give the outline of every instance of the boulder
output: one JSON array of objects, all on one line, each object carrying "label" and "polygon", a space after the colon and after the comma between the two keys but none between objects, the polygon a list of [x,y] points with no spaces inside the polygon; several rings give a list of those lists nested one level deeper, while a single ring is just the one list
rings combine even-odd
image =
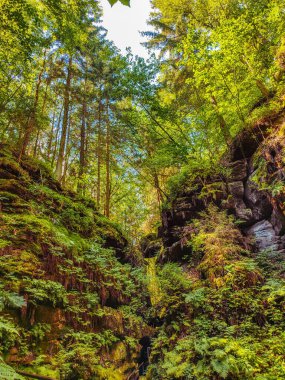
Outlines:
[{"label": "boulder", "polygon": [[279,238],[276,234],[272,224],[267,220],[263,220],[258,222],[252,226],[247,230],[247,234],[250,236],[254,237],[256,245],[259,251],[266,250],[278,251],[279,247]]},{"label": "boulder", "polygon": [[273,208],[270,221],[273,226],[274,229],[276,234],[279,235],[284,235],[285,231],[285,218],[283,214],[279,209],[275,208]]},{"label": "boulder", "polygon": [[244,186],[242,181],[236,181],[228,184],[229,193],[235,197],[239,198],[243,198],[244,192]]},{"label": "boulder", "polygon": [[192,198],[192,197],[187,196],[189,197],[180,197],[175,200],[175,206],[174,206],[176,211],[188,211],[193,209]]},{"label": "boulder", "polygon": [[168,247],[169,247],[176,242],[180,240],[183,235],[184,229],[184,227],[182,226],[175,226],[170,228],[165,232],[165,233],[162,239],[165,246]]},{"label": "boulder", "polygon": [[243,222],[243,224],[248,225],[252,224],[253,220],[252,210],[246,206],[242,198],[236,198],[232,195],[230,195],[228,199],[223,203],[223,208],[229,210],[229,212],[235,215],[239,220]]},{"label": "boulder", "polygon": [[247,224],[252,222],[253,216],[252,211],[249,207],[248,209],[246,205],[243,201],[244,200],[237,200],[235,204],[235,213],[238,219],[239,219],[243,222],[247,223]]}]

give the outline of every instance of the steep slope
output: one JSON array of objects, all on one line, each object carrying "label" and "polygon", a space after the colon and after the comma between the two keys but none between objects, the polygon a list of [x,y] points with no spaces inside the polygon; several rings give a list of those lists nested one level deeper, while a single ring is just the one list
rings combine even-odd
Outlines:
[{"label": "steep slope", "polygon": [[9,379],[18,378],[10,366],[20,371],[49,376],[54,379],[130,379],[137,378],[137,362],[141,348],[139,341],[144,335],[149,335],[150,328],[143,322],[142,316],[148,301],[143,269],[140,265],[140,260],[128,250],[127,242],[118,228],[97,212],[94,203],[90,200],[81,198],[63,189],[51,176],[49,170],[40,163],[26,157],[19,164],[14,155],[6,146],[0,146],[0,284],[1,288],[0,307],[0,328],[1,354],[10,367],[0,363],[0,378],[5,378],[9,372]]},{"label": "steep slope", "polygon": [[156,273],[161,298],[154,308],[159,322],[153,342],[147,379],[192,379],[196,380],[245,379],[281,379],[285,377],[285,348],[284,344],[285,328],[284,318],[285,308],[285,233],[284,204],[285,184],[284,177],[285,121],[283,110],[261,120],[253,128],[243,131],[234,141],[229,152],[213,176],[195,173],[178,190],[172,201],[163,212],[163,223],[156,238],[143,246],[145,257],[156,257],[157,263]]}]

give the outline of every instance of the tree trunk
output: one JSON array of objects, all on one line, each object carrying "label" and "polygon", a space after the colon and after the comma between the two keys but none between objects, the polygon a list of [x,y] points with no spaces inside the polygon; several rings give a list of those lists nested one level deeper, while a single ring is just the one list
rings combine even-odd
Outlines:
[{"label": "tree trunk", "polygon": [[26,129],[25,129],[23,138],[20,146],[19,161],[21,161],[22,156],[25,154],[29,143],[33,132],[36,127],[36,114],[39,98],[39,93],[42,81],[42,77],[45,69],[46,61],[46,53],[45,51],[42,67],[38,76],[35,92],[34,103],[27,122]]},{"label": "tree trunk", "polygon": [[85,155],[86,151],[86,116],[87,112],[86,97],[86,87],[87,79],[85,76],[84,95],[83,93],[82,106],[81,124],[80,133],[80,148],[79,169],[79,177],[78,190],[80,190],[84,195],[84,186],[82,182],[83,181],[83,177],[85,170],[86,159]]},{"label": "tree trunk", "polygon": [[[63,105],[60,110],[59,118],[58,119],[56,128],[55,133],[55,143],[52,155],[51,165],[53,169],[54,165],[56,157],[58,144],[58,139],[60,128],[62,116],[63,109]],[[52,145],[52,140],[51,143]]]},{"label": "tree trunk", "polygon": [[[45,107],[46,107],[47,97],[48,90],[51,82],[50,78],[49,80],[46,81],[46,84],[44,92],[43,102],[41,111],[42,115],[44,115]],[[39,128],[37,132],[36,140],[34,148],[33,156],[36,157],[37,155],[37,149],[39,148],[40,138],[41,132]],[[54,123],[54,116],[53,119],[52,123]]]},{"label": "tree trunk", "polygon": [[110,170],[110,151],[111,135],[110,122],[108,110],[108,103],[107,105],[107,110],[106,131],[106,179],[105,200],[105,216],[108,217],[110,216],[110,203],[111,191]]},{"label": "tree trunk", "polygon": [[37,132],[35,144],[34,146],[33,157],[36,157],[37,155],[38,146],[40,137],[40,131],[38,130]]},{"label": "tree trunk", "polygon": [[102,127],[101,123],[102,115],[102,110],[103,106],[101,102],[101,97],[99,101],[98,120],[97,140],[97,206],[99,211],[100,209],[101,187],[101,153],[102,135]]},{"label": "tree trunk", "polygon": [[66,176],[68,168],[70,154],[72,147],[72,142],[70,142],[70,134],[72,121],[70,116],[69,118],[67,130],[66,140],[65,149],[65,153],[63,163],[63,169],[61,182],[64,186],[66,182]]},{"label": "tree trunk", "polygon": [[163,199],[163,197],[159,182],[158,173],[157,175],[156,170],[153,175],[154,180],[154,184],[157,194],[157,198],[159,210],[161,211],[161,207]]},{"label": "tree trunk", "polygon": [[70,94],[71,81],[72,69],[72,57],[70,57],[69,60],[67,76],[65,88],[64,99],[64,110],[62,126],[61,136],[58,156],[55,175],[56,175],[56,178],[60,181],[62,180],[63,170],[64,157],[65,153],[66,141],[68,125],[69,112]]},{"label": "tree trunk", "polygon": [[48,139],[48,141],[46,149],[46,156],[49,161],[50,159],[52,143],[54,135],[55,119],[55,110],[53,113],[52,124]]}]

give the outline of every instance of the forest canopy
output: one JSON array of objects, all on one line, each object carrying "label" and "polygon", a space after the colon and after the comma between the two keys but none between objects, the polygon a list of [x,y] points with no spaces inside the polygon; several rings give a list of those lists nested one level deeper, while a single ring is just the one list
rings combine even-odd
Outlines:
[{"label": "forest canopy", "polygon": [[101,22],[102,10],[98,2],[89,0],[51,1],[7,1],[1,2],[1,84],[0,96],[1,140],[12,142],[20,157],[27,152],[50,165],[60,183],[95,199],[99,209],[129,230],[131,225],[137,231],[142,224],[149,230],[159,219],[158,212],[184,177],[201,171],[208,172],[216,165],[235,136],[242,130],[272,110],[281,107],[284,78],[284,1],[246,1],[228,0],[221,2],[209,1],[154,0],[149,22],[152,31],[142,33],[149,39],[145,44],[153,52],[159,52],[158,60],[153,54],[148,61],[132,55],[131,51],[123,56],[112,43],[106,39],[106,32]]}]

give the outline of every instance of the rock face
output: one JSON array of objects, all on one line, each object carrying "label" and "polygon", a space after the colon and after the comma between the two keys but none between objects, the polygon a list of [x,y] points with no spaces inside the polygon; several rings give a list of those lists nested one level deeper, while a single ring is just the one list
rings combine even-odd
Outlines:
[{"label": "rock face", "polygon": [[[171,207],[163,212],[163,225],[158,234],[164,242],[165,251],[160,260],[180,260],[186,254],[191,254],[191,250],[187,245],[186,235],[192,220],[199,217],[199,212],[204,211],[209,204],[213,203],[221,209],[225,209],[239,220],[242,232],[252,243],[253,250],[258,251],[268,250],[281,253],[285,247],[285,219],[284,215],[285,193],[285,164],[283,159],[285,150],[285,136],[282,128],[283,118],[279,115],[275,115],[256,125],[252,130],[242,132],[233,142],[230,153],[223,164],[229,169],[229,174],[206,178],[202,181],[191,185],[191,190],[184,190],[171,202]],[[275,125],[274,133],[267,127]]]},{"label": "rock face", "polygon": [[156,256],[160,251],[162,247],[162,244],[160,240],[158,239],[157,238],[155,234],[149,234],[142,239],[140,243],[140,247],[144,257],[146,258],[150,258]]},{"label": "rock face", "polygon": [[260,251],[267,249],[269,249],[273,251],[277,251],[279,248],[279,238],[276,234],[272,224],[267,220],[260,220],[262,221],[256,223],[247,230],[247,234],[255,237],[255,242],[258,249]]}]

